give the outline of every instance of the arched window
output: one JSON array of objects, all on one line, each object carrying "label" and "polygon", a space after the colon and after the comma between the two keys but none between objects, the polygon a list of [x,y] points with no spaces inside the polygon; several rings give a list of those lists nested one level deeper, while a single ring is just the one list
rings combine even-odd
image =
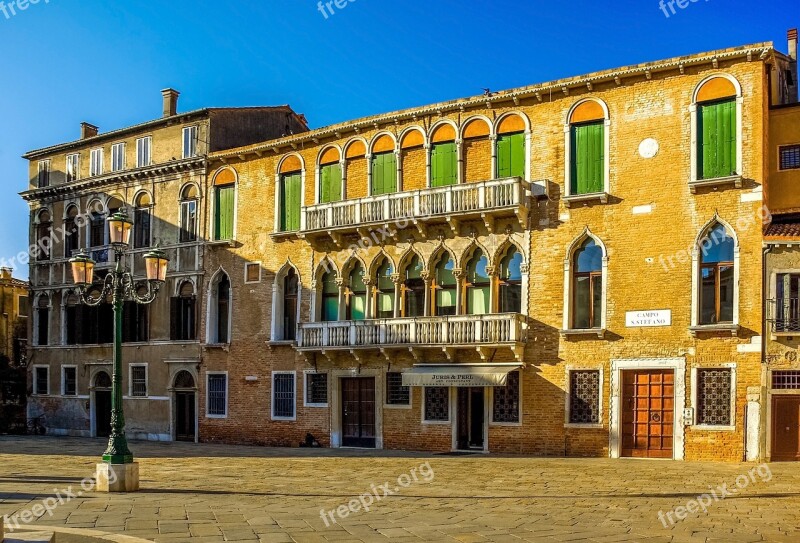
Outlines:
[{"label": "arched window", "polygon": [[476,250],[467,264],[466,273],[466,279],[464,285],[465,314],[476,315],[481,315],[491,313],[490,302],[491,279],[487,271],[488,260],[481,250]]},{"label": "arched window", "polygon": [[197,188],[193,183],[184,187],[181,192],[180,213],[180,242],[192,242],[197,240],[197,228],[198,200],[199,196]]},{"label": "arched window", "polygon": [[82,328],[80,325],[81,315],[81,304],[79,298],[76,294],[69,294],[66,299],[64,307],[65,330],[64,331],[65,336],[64,339],[66,345],[76,345],[81,343],[79,336],[82,336],[81,332]]},{"label": "arched window", "polygon": [[587,238],[574,254],[572,263],[573,275],[573,319],[572,328],[579,329],[600,328],[602,321],[602,265],[603,253],[601,249],[592,238]]},{"label": "arched window", "polygon": [[151,242],[151,215],[152,201],[148,193],[141,193],[136,199],[135,203],[134,220],[134,248],[145,248],[150,246]]},{"label": "arched window", "polygon": [[395,144],[391,137],[385,134],[378,137],[372,146],[371,177],[371,195],[379,195],[397,192],[397,163],[395,153]]},{"label": "arched window", "polygon": [[37,217],[37,225],[36,229],[37,235],[37,261],[47,261],[51,259],[52,239],[52,218],[49,210],[44,210],[40,211]]},{"label": "arched window", "polygon": [[696,109],[695,126],[697,139],[695,180],[705,180],[740,175],[739,160],[737,97],[739,93],[736,85],[729,78],[716,76],[707,80],[698,87],[695,93],[695,105]]},{"label": "arched window", "polygon": [[452,185],[458,183],[458,155],[457,146],[455,140],[456,136],[454,128],[448,124],[442,124],[432,133],[432,141],[430,162],[431,166],[431,186],[436,187]]},{"label": "arched window", "polygon": [[214,178],[214,195],[213,240],[232,240],[234,236],[235,224],[236,180],[236,174],[231,170],[226,168],[220,171]]},{"label": "arched window", "polygon": [[364,320],[366,317],[367,295],[367,289],[364,280],[364,270],[361,264],[357,263],[353,268],[349,276],[349,285],[346,294],[346,320]]},{"label": "arched window", "polygon": [[297,156],[292,155],[284,159],[280,166],[279,181],[279,193],[278,197],[279,207],[279,213],[278,228],[280,232],[292,232],[299,231],[302,201],[302,174],[303,164]]},{"label": "arched window", "polygon": [[457,311],[457,281],[453,273],[455,266],[455,262],[449,253],[443,253],[435,268],[434,279],[431,287],[433,294],[433,309],[432,314],[435,316],[445,316],[456,315]]},{"label": "arched window", "polygon": [[320,184],[319,199],[320,203],[328,203],[341,201],[343,196],[342,191],[342,185],[343,177],[339,151],[334,147],[330,147],[321,154],[320,159],[319,180]]},{"label": "arched window", "polygon": [[178,372],[173,381],[173,386],[175,389],[192,390],[196,388],[195,382],[194,378],[190,372],[185,370],[182,370]]},{"label": "arched window", "polygon": [[298,317],[297,311],[299,291],[299,279],[294,269],[290,267],[284,279],[283,291],[284,295],[283,302],[283,340],[295,340]]},{"label": "arched window", "polygon": [[[149,332],[148,305],[140,304],[134,301],[125,301],[123,309],[123,343],[140,342],[146,342],[149,338]],[[147,287],[140,287],[137,291],[138,296],[143,297],[147,295]]]},{"label": "arched window", "polygon": [[384,261],[379,267],[377,271],[375,298],[375,314],[376,318],[387,319],[394,317],[395,303],[395,285],[392,277],[394,270],[389,259],[384,259]]},{"label": "arched window", "polygon": [[77,206],[72,205],[68,208],[64,224],[64,258],[71,258],[75,252],[79,249],[80,242],[79,239],[79,230],[76,224],[76,219],[79,213]]},{"label": "arched window", "polygon": [[322,276],[322,293],[321,316],[321,321],[339,321],[339,287],[337,281],[337,277],[335,271],[329,271]]},{"label": "arched window", "polygon": [[230,343],[231,339],[230,321],[231,309],[231,286],[229,276],[224,273],[220,273],[216,279],[212,286],[210,300],[209,339],[209,343],[216,344],[225,344]]},{"label": "arched window", "polygon": [[522,277],[521,268],[523,261],[522,256],[516,248],[512,247],[503,258],[500,263],[498,279],[498,292],[499,296],[498,305],[500,313],[521,313],[522,309]]},{"label": "arched window", "polygon": [[403,317],[421,317],[425,315],[425,284],[422,273],[424,269],[422,262],[419,257],[415,255],[406,267],[404,277],[404,282],[401,288]]},{"label": "arched window", "polygon": [[177,296],[170,299],[171,306],[170,333],[171,339],[175,341],[194,341],[197,337],[196,329],[197,325],[196,298],[193,284],[188,281],[184,281],[180,286]]},{"label": "arched window", "polygon": [[569,158],[569,192],[571,196],[601,193],[606,192],[606,162],[608,158],[606,154],[607,144],[606,122],[607,118],[605,107],[595,100],[584,100],[572,110],[569,120],[568,146]]},{"label": "arched window", "polygon": [[524,179],[526,167],[526,153],[525,122],[519,115],[511,114],[503,118],[498,126],[497,149],[497,178],[519,177]]},{"label": "arched window", "polygon": [[735,288],[734,271],[734,252],[735,242],[722,224],[717,223],[708,230],[706,234],[699,242],[700,260],[700,324],[732,323],[734,319],[734,292]]},{"label": "arched window", "polygon": [[108,373],[104,371],[101,371],[96,374],[94,381],[94,389],[110,389],[112,386],[112,382],[111,378]]},{"label": "arched window", "polygon": [[49,296],[43,295],[38,298],[38,301],[36,311],[36,345],[41,346],[45,346],[49,345],[50,304]]}]

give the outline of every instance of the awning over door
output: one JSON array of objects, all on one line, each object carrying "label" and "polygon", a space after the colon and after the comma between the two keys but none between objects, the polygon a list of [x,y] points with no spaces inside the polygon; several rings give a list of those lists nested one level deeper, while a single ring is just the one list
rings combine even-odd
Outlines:
[{"label": "awning over door", "polygon": [[455,364],[451,365],[416,365],[410,370],[402,374],[402,380],[403,386],[481,387],[492,386],[505,386],[508,374],[520,368],[520,365],[473,365],[467,366]]}]

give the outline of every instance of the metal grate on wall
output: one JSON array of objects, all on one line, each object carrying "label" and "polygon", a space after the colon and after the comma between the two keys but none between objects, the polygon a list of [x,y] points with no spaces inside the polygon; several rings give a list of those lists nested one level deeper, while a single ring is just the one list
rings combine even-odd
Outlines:
[{"label": "metal grate on wall", "polygon": [[520,386],[519,380],[520,374],[517,370],[508,374],[505,387],[495,387],[493,393],[493,422],[504,423],[515,423],[519,422],[519,412],[520,400],[519,396]]},{"label": "metal grate on wall", "polygon": [[597,370],[581,370],[570,372],[570,410],[569,419],[571,424],[598,424],[600,421],[600,372]]},{"label": "metal grate on wall", "polygon": [[787,370],[783,371],[772,371],[772,389],[781,390],[785,390],[800,389],[800,371],[796,370]]},{"label": "metal grate on wall", "polygon": [[294,374],[275,374],[273,381],[273,413],[275,417],[288,418],[294,417],[295,413],[294,409],[295,405],[295,378]]},{"label": "metal grate on wall", "polygon": [[425,421],[445,422],[449,420],[449,387],[426,387],[424,396],[425,408]]},{"label": "metal grate on wall", "polygon": [[697,424],[702,425],[727,426],[732,424],[731,402],[732,398],[732,369],[698,369],[697,374],[698,405],[697,418]]},{"label": "metal grate on wall", "polygon": [[410,405],[410,387],[404,386],[402,384],[402,373],[396,372],[390,372],[386,374],[387,392],[387,405]]}]

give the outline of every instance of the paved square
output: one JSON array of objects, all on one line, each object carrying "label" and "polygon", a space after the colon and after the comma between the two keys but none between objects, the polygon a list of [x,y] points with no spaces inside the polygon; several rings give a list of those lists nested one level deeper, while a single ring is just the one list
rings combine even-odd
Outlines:
[{"label": "paved square", "polygon": [[[184,541],[193,543],[231,541],[292,542],[361,541],[544,542],[567,541],[609,542],[800,542],[800,465],[774,464],[756,474],[753,464],[696,463],[665,461],[502,457],[493,455],[442,456],[384,451],[313,449],[276,449],[200,444],[132,442],[131,446],[141,464],[142,492],[110,496],[87,491],[31,523],[59,531],[59,542],[115,541],[119,543]],[[0,437],[0,513],[9,516],[28,510],[60,490],[79,490],[82,478],[91,477],[105,440],[39,437]],[[665,514],[725,485],[731,490],[748,478],[745,488],[681,520],[670,523]],[[355,501],[353,513],[347,508],[350,501],[367,492],[374,496],[367,512]],[[106,536],[102,534],[119,534],[139,539]]]}]

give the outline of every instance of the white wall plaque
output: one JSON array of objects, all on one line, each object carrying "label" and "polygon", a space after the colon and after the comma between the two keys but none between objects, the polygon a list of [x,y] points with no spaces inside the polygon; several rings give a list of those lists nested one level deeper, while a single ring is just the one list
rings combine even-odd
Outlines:
[{"label": "white wall plaque", "polygon": [[659,150],[659,145],[657,141],[653,138],[647,138],[640,143],[639,149],[639,153],[642,158],[649,159],[654,158],[657,154]]},{"label": "white wall plaque", "polygon": [[671,319],[671,310],[644,310],[642,311],[632,311],[626,312],[626,327],[652,327],[669,326],[672,324]]}]

